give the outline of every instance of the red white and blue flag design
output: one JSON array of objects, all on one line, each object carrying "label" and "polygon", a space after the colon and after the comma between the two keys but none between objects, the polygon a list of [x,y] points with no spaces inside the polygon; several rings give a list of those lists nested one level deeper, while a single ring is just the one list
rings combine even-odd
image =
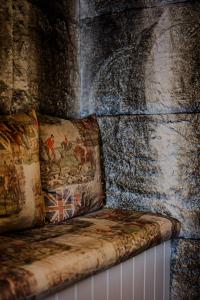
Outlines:
[{"label": "red white and blue flag design", "polygon": [[78,198],[80,197],[73,197],[68,189],[63,189],[65,190],[59,190],[51,192],[45,193],[44,199],[45,198],[46,209],[47,219],[52,223],[60,222],[72,217],[73,217],[74,214],[77,206],[81,205],[80,201]]}]

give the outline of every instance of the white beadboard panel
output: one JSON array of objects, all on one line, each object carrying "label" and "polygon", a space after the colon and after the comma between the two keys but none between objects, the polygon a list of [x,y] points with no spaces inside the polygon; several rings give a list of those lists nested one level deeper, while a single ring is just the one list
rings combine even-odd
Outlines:
[{"label": "white beadboard panel", "polygon": [[109,268],[106,272],[105,277],[106,275],[106,300],[109,300]]},{"label": "white beadboard panel", "polygon": [[146,285],[146,275],[145,277],[146,271],[146,263],[147,257],[147,253],[145,250],[144,255],[144,279],[143,292],[143,296],[144,300],[146,299],[146,287],[145,289]]},{"label": "white beadboard panel", "polygon": [[77,284],[77,299],[75,300],[93,300],[92,297],[92,276],[90,277],[89,278],[82,281]]},{"label": "white beadboard panel", "polygon": [[57,300],[57,294],[53,295],[52,295],[45,299],[52,300]]},{"label": "white beadboard panel", "polygon": [[75,285],[71,286],[73,287],[66,288],[68,289],[62,291],[57,294],[57,299],[54,300],[75,300]]},{"label": "white beadboard panel", "polygon": [[133,299],[133,261],[134,260],[130,259],[121,264],[122,268],[122,300],[128,300]]},{"label": "white beadboard panel", "polygon": [[163,279],[164,275],[164,243],[163,243],[160,245],[155,247],[156,255],[155,254],[156,259],[156,263],[155,280],[155,300],[161,300],[163,299],[164,283]]},{"label": "white beadboard panel", "polygon": [[136,257],[132,258],[131,262],[133,270],[133,283],[132,290],[133,300],[134,300],[134,293],[135,285],[134,287],[135,282],[134,278],[135,274],[134,270],[135,268],[135,258]]},{"label": "white beadboard panel", "polygon": [[170,298],[170,270],[171,252],[171,241],[169,241],[164,243],[164,258],[165,256],[164,263],[164,279],[163,277],[164,283],[164,291],[163,300],[169,300]]},{"label": "white beadboard panel", "polygon": [[104,272],[102,272],[94,276],[94,295],[95,300],[99,300],[106,299],[106,296],[107,292],[106,294],[107,282],[107,276],[105,276],[106,271]]},{"label": "white beadboard panel", "polygon": [[135,257],[135,261],[134,266],[135,264],[134,271],[134,300],[144,300],[144,272],[145,274],[144,267],[145,267],[144,262],[144,252]]},{"label": "white beadboard panel", "polygon": [[154,298],[154,273],[155,273],[154,269],[155,261],[155,257],[154,253],[155,249],[153,248],[152,248],[147,251],[146,252],[146,260],[145,277],[145,300],[153,300]]},{"label": "white beadboard panel", "polygon": [[169,300],[170,272],[170,262],[171,250],[170,241],[169,241],[158,246],[152,248],[120,264],[100,273],[90,277],[52,296],[46,297],[45,300]]},{"label": "white beadboard panel", "polygon": [[109,270],[109,279],[107,283],[108,285],[108,300],[122,300],[121,297],[121,288],[122,284],[121,279],[121,264],[120,264],[113,267]]}]

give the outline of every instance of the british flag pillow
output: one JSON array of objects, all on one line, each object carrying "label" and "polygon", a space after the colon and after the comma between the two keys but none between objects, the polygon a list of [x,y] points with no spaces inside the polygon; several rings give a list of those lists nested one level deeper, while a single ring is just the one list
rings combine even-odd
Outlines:
[{"label": "british flag pillow", "polygon": [[44,195],[46,210],[46,215],[47,221],[54,223],[58,223],[70,218],[96,210],[102,207],[104,198],[101,167],[100,156],[100,141],[98,124],[96,118],[92,116],[81,120],[67,120],[46,116],[40,116],[40,150],[41,172],[41,178]]}]

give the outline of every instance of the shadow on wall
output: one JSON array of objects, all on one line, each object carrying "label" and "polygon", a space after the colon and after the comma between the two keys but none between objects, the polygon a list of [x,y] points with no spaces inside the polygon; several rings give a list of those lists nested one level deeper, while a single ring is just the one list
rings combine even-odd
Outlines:
[{"label": "shadow on wall", "polygon": [[29,109],[31,107],[41,108],[42,112],[63,116],[79,114],[79,107],[76,102],[78,88],[77,83],[78,77],[77,38],[76,30],[78,25],[73,14],[75,9],[73,6],[75,2],[63,1],[14,0],[13,5],[11,0],[1,2],[0,15],[0,23],[1,25],[0,34],[0,105],[1,113],[12,113]]},{"label": "shadow on wall", "polygon": [[127,10],[123,12],[104,15],[90,19],[81,19],[81,97],[83,108],[83,115],[96,111],[98,115],[127,114],[143,113],[147,114],[164,113],[193,112],[199,111],[200,79],[199,65],[200,61],[199,50],[196,46],[200,38],[199,5],[187,3],[154,7],[150,9]]}]

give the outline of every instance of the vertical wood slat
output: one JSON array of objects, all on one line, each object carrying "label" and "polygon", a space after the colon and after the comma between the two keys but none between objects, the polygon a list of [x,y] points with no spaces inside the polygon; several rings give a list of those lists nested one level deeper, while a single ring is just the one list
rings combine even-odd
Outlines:
[{"label": "vertical wood slat", "polygon": [[134,266],[133,263],[133,259],[129,259],[131,260],[125,261],[122,265],[122,300],[128,300],[133,299],[133,270]]},{"label": "vertical wood slat", "polygon": [[89,278],[82,281],[77,284],[77,300],[92,300],[92,276],[90,277]]},{"label": "vertical wood slat", "polygon": [[94,276],[94,294],[95,300],[100,300],[104,299],[106,300],[106,292],[107,280],[106,271],[104,272],[102,272]]},{"label": "vertical wood slat", "polygon": [[109,274],[108,291],[108,300],[122,300],[121,297],[121,268],[120,264],[113,267],[109,270]]},{"label": "vertical wood slat", "polygon": [[146,265],[147,255],[147,251],[145,251],[144,254],[144,279],[143,292],[143,296],[144,300],[146,299],[146,274],[145,276],[146,272]]},{"label": "vertical wood slat", "polygon": [[71,300],[75,300],[75,286],[71,286],[73,287],[69,287],[68,289],[62,291],[57,294],[58,296],[58,298],[54,300],[65,300],[69,299]]},{"label": "vertical wood slat", "polygon": [[106,300],[109,300],[109,270],[107,270],[106,273]]},{"label": "vertical wood slat", "polygon": [[150,249],[149,249],[147,254],[146,255],[146,261],[145,278],[145,300],[153,300],[154,298],[154,274],[155,256],[155,250],[156,249],[152,248]]},{"label": "vertical wood slat", "polygon": [[133,287],[132,291],[133,299],[134,300],[134,294],[135,284],[134,286],[135,282],[134,284],[135,280],[134,279],[135,271],[134,273],[135,267],[135,256],[132,260],[133,276],[133,285],[132,289]]},{"label": "vertical wood slat", "polygon": [[49,300],[58,300],[56,299],[57,295],[52,295],[47,298]]},{"label": "vertical wood slat", "polygon": [[140,254],[139,254],[135,260],[134,277],[134,300],[141,299],[139,300],[143,300],[144,298],[144,252]]},{"label": "vertical wood slat", "polygon": [[155,247],[156,255],[156,262],[155,279],[155,300],[159,300],[163,299],[163,293],[164,289],[163,285],[164,269],[164,243],[163,243],[160,245]]},{"label": "vertical wood slat", "polygon": [[152,248],[122,263],[107,270],[80,282],[55,295],[47,297],[46,300],[169,300],[170,270],[170,259],[171,251],[170,242],[167,242]]},{"label": "vertical wood slat", "polygon": [[170,270],[171,252],[171,241],[169,241],[164,243],[164,291],[163,300],[169,300],[170,298]]}]

